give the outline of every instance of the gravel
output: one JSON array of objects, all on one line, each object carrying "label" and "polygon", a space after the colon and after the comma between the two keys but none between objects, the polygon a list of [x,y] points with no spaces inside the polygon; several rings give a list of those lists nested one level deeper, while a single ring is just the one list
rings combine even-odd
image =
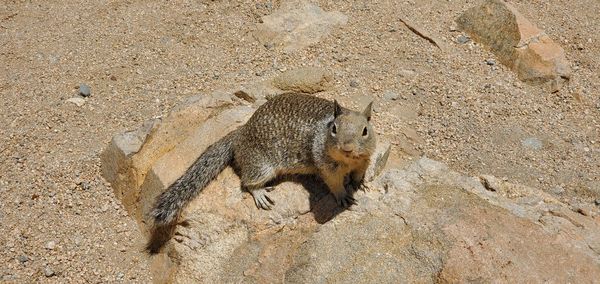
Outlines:
[{"label": "gravel", "polygon": [[[558,93],[551,94],[522,82],[505,67],[491,73],[489,66],[480,63],[492,56],[488,49],[472,42],[443,52],[402,25],[397,25],[397,32],[388,32],[390,24],[398,23],[398,14],[407,15],[422,29],[436,36],[441,41],[459,39],[459,31],[447,31],[458,13],[473,5],[473,1],[410,1],[410,5],[397,5],[392,2],[353,4],[349,2],[317,1],[325,11],[338,10],[348,16],[348,22],[309,47],[288,55],[276,46],[268,51],[251,35],[260,16],[253,0],[233,3],[229,1],[187,1],[184,6],[158,1],[145,3],[114,1],[104,6],[75,1],[40,1],[34,5],[21,1],[3,1],[3,10],[16,15],[1,20],[0,61],[7,71],[0,78],[0,169],[2,193],[2,224],[0,228],[0,259],[4,281],[35,283],[48,281],[37,263],[51,264],[53,281],[59,283],[87,282],[102,283],[112,282],[119,271],[126,272],[124,283],[151,283],[148,260],[142,252],[144,238],[124,207],[118,203],[110,186],[102,180],[99,155],[115,133],[139,127],[144,120],[166,115],[173,106],[188,97],[220,89],[229,89],[277,75],[281,70],[314,65],[330,70],[334,75],[334,91],[319,95],[348,105],[356,96],[381,96],[375,87],[399,92],[403,100],[383,100],[379,112],[372,118],[377,131],[394,143],[393,154],[403,159],[424,155],[447,164],[453,169],[472,175],[490,174],[509,178],[512,182],[545,189],[563,185],[561,199],[577,198],[592,204],[599,198],[600,152],[600,104],[596,91],[600,83],[597,73],[600,68],[600,24],[597,20],[599,1],[521,1],[513,5],[564,47],[571,64],[579,66],[570,83]],[[75,107],[70,103],[62,103],[73,94],[74,83],[94,86],[94,99],[85,98],[85,107]],[[536,144],[522,141],[534,137],[545,143],[535,151]],[[31,260],[22,266],[16,259],[25,252]],[[49,239],[55,242],[55,249],[45,248]],[[265,73],[259,79],[254,74],[255,69]],[[63,44],[81,42],[82,37],[90,44]],[[585,50],[577,49],[580,42],[585,44]],[[81,15],[102,15],[84,19]]]}]

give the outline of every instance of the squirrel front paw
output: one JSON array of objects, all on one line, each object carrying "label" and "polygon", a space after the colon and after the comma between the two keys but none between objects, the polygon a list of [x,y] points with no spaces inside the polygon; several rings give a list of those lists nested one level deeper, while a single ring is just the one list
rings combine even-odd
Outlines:
[{"label": "squirrel front paw", "polygon": [[352,195],[345,192],[346,193],[340,194],[334,194],[334,196],[338,205],[339,206],[343,208],[347,208],[353,205],[355,205],[357,204],[356,200],[352,197]]}]

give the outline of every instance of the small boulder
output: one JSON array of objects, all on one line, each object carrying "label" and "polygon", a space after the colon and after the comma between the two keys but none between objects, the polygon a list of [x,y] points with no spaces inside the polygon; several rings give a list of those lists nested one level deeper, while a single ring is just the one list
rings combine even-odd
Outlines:
[{"label": "small boulder", "polygon": [[312,94],[322,91],[329,90],[332,86],[333,79],[331,74],[322,68],[314,67],[301,67],[301,68],[290,70],[283,73],[273,79],[273,85],[278,88],[285,91],[289,91]]},{"label": "small boulder", "polygon": [[464,12],[457,20],[460,29],[466,32],[475,40],[489,47],[498,57],[501,62],[516,72],[520,80],[533,85],[543,85],[553,92],[558,91],[565,81],[569,80],[571,71],[565,56],[564,50],[547,35],[524,17],[512,6],[502,0],[486,0],[482,5],[471,8]]}]

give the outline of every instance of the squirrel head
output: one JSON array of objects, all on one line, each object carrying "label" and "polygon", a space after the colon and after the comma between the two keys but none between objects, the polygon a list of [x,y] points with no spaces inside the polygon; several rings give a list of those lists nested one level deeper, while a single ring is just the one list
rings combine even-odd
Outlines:
[{"label": "squirrel head", "polygon": [[342,107],[334,99],[334,120],[329,124],[326,147],[329,151],[329,155],[336,160],[351,162],[353,161],[369,159],[375,147],[376,140],[374,131],[370,123],[371,116],[372,102],[368,104],[362,112],[358,112],[346,109]]}]

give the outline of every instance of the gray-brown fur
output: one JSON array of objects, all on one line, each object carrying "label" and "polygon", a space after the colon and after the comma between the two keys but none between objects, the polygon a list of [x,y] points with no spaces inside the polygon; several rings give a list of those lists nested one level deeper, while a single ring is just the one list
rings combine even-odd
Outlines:
[{"label": "gray-brown fur", "polygon": [[[242,187],[253,195],[257,207],[269,210],[274,203],[265,193],[270,190],[264,185],[278,176],[286,174],[316,174],[321,176],[340,205],[347,206],[354,202],[348,192],[354,190],[361,185],[371,154],[375,148],[376,141],[370,122],[371,104],[361,113],[342,108],[337,103],[312,96],[299,94],[284,94],[273,98],[257,109],[247,123],[209,147],[187,171],[163,193],[159,197],[151,214],[154,219],[156,233],[172,231],[165,229],[173,226],[182,209],[194,197],[229,164],[235,166],[240,176]],[[162,244],[156,245],[156,239],[166,242],[165,236],[153,236],[147,248],[152,252],[157,252]]]}]

